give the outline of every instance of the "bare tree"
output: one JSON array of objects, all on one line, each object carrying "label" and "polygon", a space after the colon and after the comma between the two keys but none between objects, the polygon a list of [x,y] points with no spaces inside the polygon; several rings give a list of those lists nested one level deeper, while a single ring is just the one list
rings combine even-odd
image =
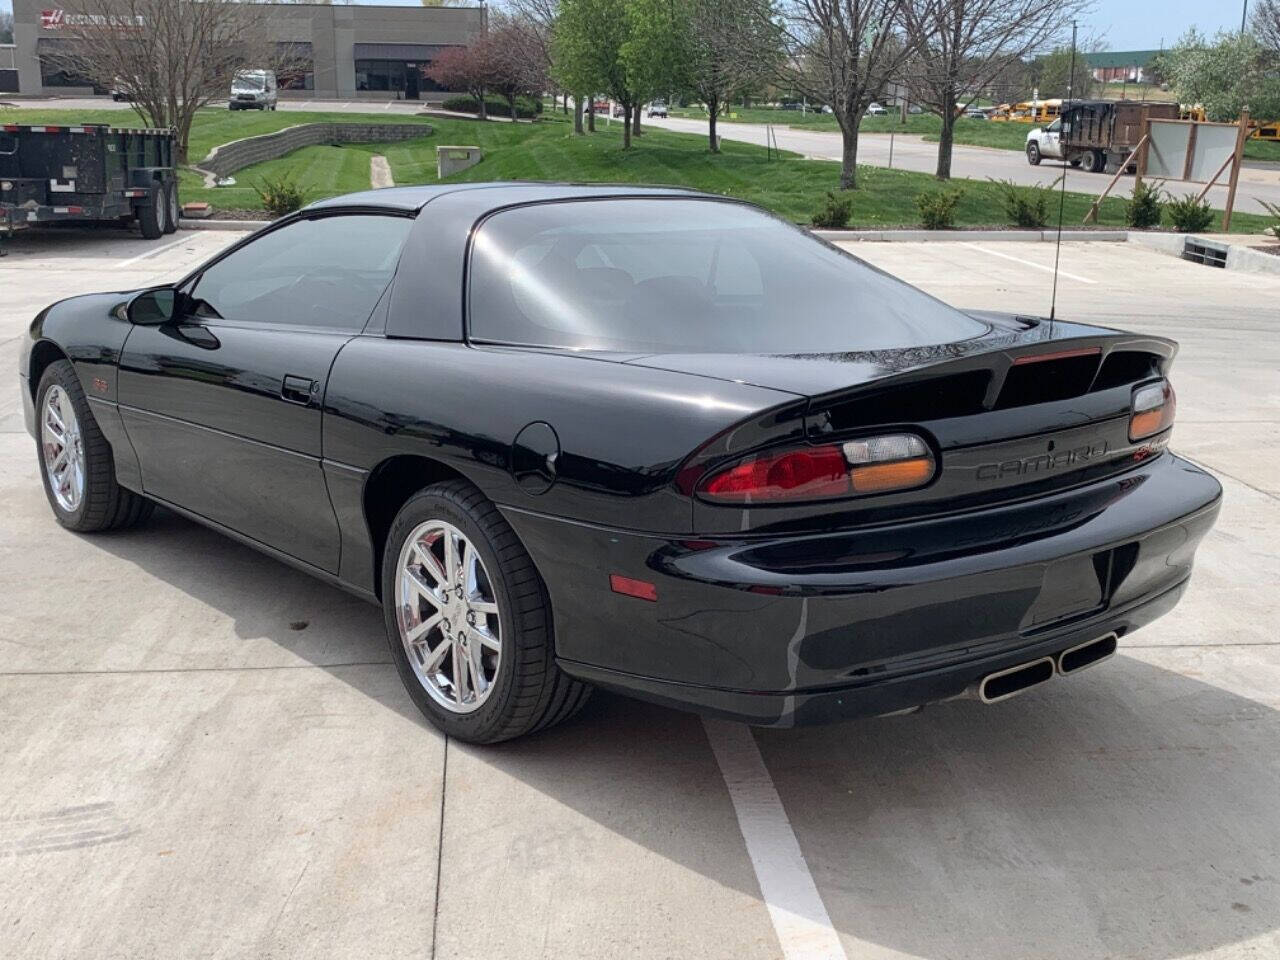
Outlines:
[{"label": "bare tree", "polygon": [[786,55],[781,78],[786,86],[816,102],[829,105],[842,133],[841,189],[855,189],[859,129],[865,110],[897,74],[913,49],[903,28],[902,16],[905,0],[786,0],[779,9]]},{"label": "bare tree", "polygon": [[497,14],[488,32],[472,48],[483,60],[490,88],[507,99],[513,123],[518,119],[517,97],[524,95],[538,99],[548,82],[548,64],[544,55],[544,48],[533,24],[526,19]]},{"label": "bare tree", "polygon": [[1259,0],[1255,8],[1252,19],[1253,28],[1263,46],[1273,53],[1276,57],[1280,59],[1280,0]]},{"label": "bare tree", "polygon": [[[513,19],[526,23],[531,30],[543,63],[543,71],[547,76],[547,83],[551,82],[552,45],[556,20],[559,14],[559,0],[508,0],[507,7]],[[580,104],[576,107],[575,132],[581,133],[581,97],[576,97]],[[568,108],[569,91],[559,90],[553,85],[551,89],[554,99],[555,93],[563,93],[566,113]]]},{"label": "bare tree", "polygon": [[305,68],[298,62],[295,46],[268,41],[267,7],[233,0],[116,0],[110,13],[102,13],[98,0],[67,0],[57,49],[40,56],[70,74],[81,77],[96,87],[109,88],[122,84],[130,93],[133,108],[148,126],[175,129],[179,163],[187,160],[190,130],[196,111],[214,99],[227,97],[234,74],[243,69],[262,69],[285,75]]},{"label": "bare tree", "polygon": [[955,121],[991,81],[1030,54],[1058,42],[1070,29],[1071,22],[1088,6],[1087,0],[909,0],[904,7],[904,22],[914,52],[903,73],[912,99],[940,117],[941,121],[936,176],[944,180],[951,176]]}]

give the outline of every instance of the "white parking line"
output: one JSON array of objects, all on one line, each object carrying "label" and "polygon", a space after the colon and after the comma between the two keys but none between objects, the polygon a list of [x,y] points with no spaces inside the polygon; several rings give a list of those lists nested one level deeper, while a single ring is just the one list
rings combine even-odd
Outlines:
[{"label": "white parking line", "polygon": [[803,857],[788,818],[750,730],[746,725],[704,718],[703,724],[729,793],[761,891],[786,960],[848,960]]},{"label": "white parking line", "polygon": [[[986,254],[1019,263],[1052,274],[1054,271],[1053,267],[1047,266],[990,249],[971,242],[960,241],[961,245],[977,250]],[[1066,278],[1087,284],[1097,284],[1097,280],[1083,277],[1059,270],[1059,275]]]},{"label": "white parking line", "polygon": [[181,244],[190,242],[192,238],[188,237],[184,237],[158,247],[154,247],[143,253],[113,265],[113,269],[127,267],[141,260],[156,256]]}]

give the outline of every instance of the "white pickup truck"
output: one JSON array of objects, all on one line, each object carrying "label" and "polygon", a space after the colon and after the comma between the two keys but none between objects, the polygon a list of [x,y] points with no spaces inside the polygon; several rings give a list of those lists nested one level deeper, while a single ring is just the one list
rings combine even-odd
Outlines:
[{"label": "white pickup truck", "polygon": [[1060,117],[1044,127],[1037,127],[1028,132],[1026,139],[1026,155],[1029,163],[1034,166],[1039,164],[1042,159],[1068,159],[1072,166],[1082,166],[1087,172],[1101,172],[1106,162],[1105,154],[1100,150],[1086,149],[1065,149],[1068,156],[1064,156],[1064,148],[1062,142],[1062,118]]}]

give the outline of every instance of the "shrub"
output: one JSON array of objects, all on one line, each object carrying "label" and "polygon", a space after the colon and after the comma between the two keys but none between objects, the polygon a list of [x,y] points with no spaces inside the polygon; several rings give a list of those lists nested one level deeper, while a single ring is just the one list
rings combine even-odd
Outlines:
[{"label": "shrub", "polygon": [[297,184],[291,174],[277,178],[265,177],[260,184],[253,187],[265,209],[278,218],[299,209],[306,203],[308,191]]},{"label": "shrub", "polygon": [[1031,186],[1021,186],[1010,180],[1000,180],[989,178],[998,189],[1006,216],[1014,225],[1023,228],[1039,229],[1044,227],[1048,221],[1053,190],[1062,182],[1062,176],[1050,184],[1038,184]]},{"label": "shrub", "polygon": [[1263,231],[1269,233],[1280,241],[1280,204],[1273,203],[1262,200],[1257,201],[1262,205],[1267,214],[1276,222]]},{"label": "shrub", "polygon": [[1160,226],[1164,204],[1159,187],[1154,184],[1143,182],[1136,185],[1131,198],[1125,203],[1125,222],[1128,227],[1142,229]]},{"label": "shrub", "polygon": [[[455,95],[443,101],[442,108],[448,111],[479,114],[479,99],[471,95]],[[543,110],[543,103],[527,97],[516,97],[517,116],[522,119],[532,119]],[[488,95],[484,98],[488,115],[510,117],[510,106],[504,98],[494,95]]]},{"label": "shrub", "polygon": [[1190,233],[1205,231],[1212,223],[1214,218],[1213,213],[1207,202],[1197,200],[1194,194],[1188,194],[1180,199],[1168,198],[1164,208],[1177,232]]},{"label": "shrub", "polygon": [[837,196],[834,192],[828,191],[824,203],[814,214],[812,220],[813,226],[823,229],[841,229],[847,226],[852,215],[853,209],[853,196]]},{"label": "shrub", "polygon": [[954,225],[955,210],[963,195],[962,190],[939,190],[935,191],[927,191],[916,196],[915,203],[920,212],[923,227],[930,230],[951,229]]}]

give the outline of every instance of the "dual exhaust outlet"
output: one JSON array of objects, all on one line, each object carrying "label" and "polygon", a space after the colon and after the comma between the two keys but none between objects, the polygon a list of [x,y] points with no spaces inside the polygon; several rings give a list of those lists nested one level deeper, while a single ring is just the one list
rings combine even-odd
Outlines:
[{"label": "dual exhaust outlet", "polygon": [[1069,675],[1106,660],[1116,653],[1118,637],[1114,632],[1069,648],[1052,657],[1047,656],[985,675],[976,686],[976,697],[987,704],[1003,701],[1050,680],[1056,675]]}]

